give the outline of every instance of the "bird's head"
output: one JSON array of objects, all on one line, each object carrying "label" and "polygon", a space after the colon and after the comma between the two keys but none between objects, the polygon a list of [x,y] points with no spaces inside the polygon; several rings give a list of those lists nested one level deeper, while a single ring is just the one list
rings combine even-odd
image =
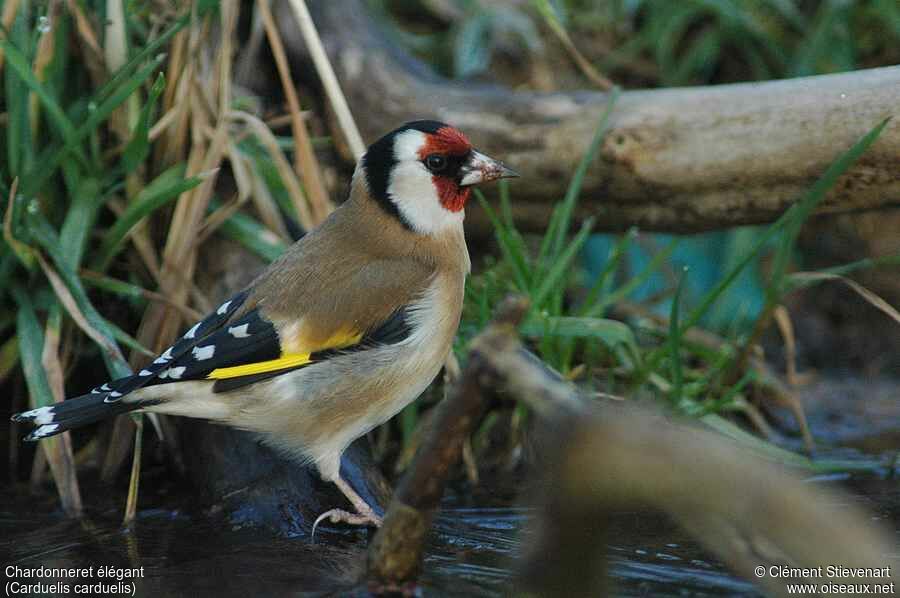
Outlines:
[{"label": "bird's head", "polygon": [[475,150],[462,132],[442,122],[424,120],[410,122],[384,136],[369,147],[361,162],[369,193],[388,213],[398,218],[408,229],[421,234],[434,234],[452,225],[461,223],[464,216],[464,209],[473,185],[519,175],[500,162]]}]

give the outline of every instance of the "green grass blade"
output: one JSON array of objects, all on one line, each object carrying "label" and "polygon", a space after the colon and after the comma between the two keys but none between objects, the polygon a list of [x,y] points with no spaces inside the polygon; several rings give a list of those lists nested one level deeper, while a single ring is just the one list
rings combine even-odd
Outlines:
[{"label": "green grass blade", "polygon": [[115,278],[94,272],[82,271],[81,278],[84,284],[90,287],[102,290],[124,298],[143,301],[146,301],[145,291],[147,290],[138,285]]},{"label": "green grass blade", "polygon": [[[236,241],[268,262],[272,261],[282,254],[287,247],[285,243],[276,235],[253,218],[241,213],[235,213],[224,222],[219,229],[222,233]],[[211,208],[219,207],[217,203],[212,202]]]},{"label": "green grass blade", "polygon": [[186,14],[177,20],[161,35],[152,41],[131,58],[128,62],[118,69],[112,77],[95,95],[96,101],[102,101],[126,80],[136,67],[155,54],[175,35],[190,23],[190,14]]},{"label": "green grass blade", "polygon": [[[66,256],[62,254],[59,238],[40,213],[30,214],[29,221],[35,238],[52,259],[59,275],[77,306],[90,326],[103,336],[111,346],[115,346],[114,339],[113,327],[106,319],[102,317],[90,301],[84,288],[74,269],[69,264]],[[114,379],[132,374],[130,367],[120,355],[112,355],[109,351],[103,350],[102,354],[110,374]]]},{"label": "green grass blade", "polygon": [[[774,223],[767,228],[757,239],[752,248],[718,284],[708,292],[686,320],[683,326],[684,331],[697,324],[712,304],[732,283],[744,268],[752,262],[768,242],[780,231],[789,225],[797,229],[823,199],[827,192],[844,173],[873,143],[886,125],[889,119],[885,119],[864,136],[832,163],[826,171],[795,205],[790,208]],[[783,277],[787,259],[786,242],[782,247],[780,259],[785,262],[774,267],[773,281]]]},{"label": "green grass blade", "polygon": [[[44,333],[29,297],[23,289],[17,287],[11,292],[18,306],[17,317],[17,335],[23,372],[31,401],[31,407],[43,407],[55,404],[55,399],[43,363]],[[42,448],[45,452],[64,510],[71,515],[79,514],[81,507],[81,499],[76,476],[71,446],[60,437],[43,440]],[[51,321],[58,330],[59,324],[59,311],[57,306],[51,315]]]},{"label": "green grass blade", "polygon": [[5,341],[0,347],[0,383],[3,383],[20,362],[20,354],[17,336],[12,336]]},{"label": "green grass blade", "polygon": [[519,292],[527,292],[531,284],[531,273],[525,252],[525,248],[514,240],[510,232],[497,215],[484,196],[479,190],[475,190],[476,197],[492,224],[498,244],[504,259],[513,274]]},{"label": "green grass blade", "polygon": [[18,339],[23,371],[31,400],[31,407],[42,407],[54,404],[54,399],[42,365],[42,356],[44,340],[42,327],[38,319],[28,294],[22,289],[15,286],[12,290],[12,295],[17,305],[17,325],[16,334]]},{"label": "green grass blade", "polygon": [[75,146],[94,131],[120,105],[146,81],[159,66],[165,57],[161,56],[156,58],[140,70],[96,108],[89,109],[85,123],[78,127],[72,139],[68,140],[63,144],[53,146],[43,152],[40,159],[23,179],[22,194],[29,197],[36,195],[55,171],[69,151],[74,150]]},{"label": "green grass blade", "polygon": [[38,80],[34,74],[28,61],[15,45],[5,39],[0,39],[0,48],[4,53],[5,58],[9,66],[29,89],[34,92],[43,106],[52,124],[59,132],[67,144],[71,144],[72,148],[83,161],[84,157],[74,141],[76,133],[74,126],[63,110],[52,96]]},{"label": "green grass blade", "polygon": [[133,201],[129,202],[125,211],[116,221],[106,234],[99,250],[93,269],[102,272],[108,268],[113,258],[117,255],[131,230],[144,219],[183,193],[199,185],[203,180],[201,176],[183,178],[185,167],[182,163],[169,168],[140,191]]},{"label": "green grass blade", "polygon": [[515,228],[510,195],[508,179],[500,179],[498,182],[500,210],[505,227],[509,230],[514,230]]},{"label": "green grass blade", "polygon": [[661,251],[656,253],[649,263],[635,276],[595,305],[592,309],[588,311],[585,315],[590,316],[599,316],[608,306],[624,299],[635,290],[641,286],[655,273],[663,266],[667,263],[670,257],[680,242],[680,238],[675,238]]},{"label": "green grass blade", "polygon": [[531,297],[531,311],[544,309],[544,304],[551,292],[560,288],[566,275],[569,271],[570,266],[587,240],[593,226],[593,218],[589,218],[584,223],[575,237],[554,262],[548,273]]},{"label": "green grass blade", "polygon": [[590,288],[579,310],[579,315],[586,316],[593,311],[595,316],[602,315],[594,308],[599,300],[607,294],[608,287],[611,283],[611,278],[618,269],[622,258],[625,254],[637,235],[637,228],[631,227],[617,242],[608,255],[604,267]]},{"label": "green grass blade", "polygon": [[754,370],[750,369],[733,385],[719,398],[713,401],[710,401],[703,405],[704,414],[715,413],[729,406],[743,389],[750,383],[756,379],[756,374]]},{"label": "green grass blade", "polygon": [[533,315],[520,326],[520,332],[525,336],[531,338],[541,338],[545,336],[554,336],[579,339],[593,339],[598,340],[611,349],[621,346],[627,347],[630,351],[637,352],[638,346],[633,331],[622,321],[600,318],[591,318],[564,316],[548,317]]},{"label": "green grass blade", "polygon": [[106,321],[113,339],[121,343],[129,348],[138,352],[148,357],[154,357],[158,354],[146,347],[133,337],[112,322]]},{"label": "green grass blade", "polygon": [[[880,257],[866,258],[842,265],[816,270],[815,274],[820,274],[839,276],[846,276],[860,270],[864,270],[881,266],[896,266],[900,265],[900,254],[882,256]],[[785,292],[789,292],[808,287],[826,281],[821,277],[814,277],[802,272],[800,273],[792,273],[786,277],[784,288]]]},{"label": "green grass blade", "polygon": [[685,282],[688,276],[688,269],[684,268],[678,283],[675,294],[672,300],[670,312],[668,348],[670,364],[671,364],[672,388],[670,399],[673,405],[678,405],[683,398],[684,376],[681,354],[681,330],[679,324],[679,312],[681,296]]},{"label": "green grass blade", "polygon": [[149,153],[150,149],[149,135],[150,123],[159,97],[165,88],[165,79],[164,74],[160,73],[150,91],[147,101],[140,111],[138,120],[132,132],[132,136],[123,152],[122,159],[123,166],[126,173],[131,173],[142,163]]},{"label": "green grass blade", "polygon": [[806,469],[812,469],[813,465],[810,459],[778,447],[747,432],[735,424],[715,414],[710,414],[700,418],[700,421],[714,430],[730,438],[743,447],[751,450],[762,458],[778,463]]},{"label": "green grass blade", "polygon": [[537,270],[535,274],[535,278],[541,278],[543,270],[545,270],[552,261],[549,257],[552,245],[556,237],[554,232],[557,228],[562,217],[562,208],[561,204],[557,204],[551,212],[547,227],[542,238],[535,263]]},{"label": "green grass blade", "polygon": [[100,182],[93,176],[80,179],[69,208],[66,213],[60,234],[60,240],[62,251],[72,269],[77,269],[82,260],[90,233],[93,229],[99,205],[98,198],[101,193]]},{"label": "green grass blade", "polygon": [[[34,147],[31,133],[29,96],[27,87],[12,67],[4,71],[5,95],[3,99],[6,114],[5,133],[7,149],[7,165],[9,179],[25,174],[32,168],[34,161]],[[20,10],[8,35],[17,47],[29,47],[29,33],[24,10]]]},{"label": "green grass blade", "polygon": [[776,289],[782,289],[789,262],[794,253],[797,238],[803,224],[822,201],[838,180],[863,154],[879,136],[891,119],[887,118],[877,125],[832,163],[826,171],[785,215],[784,234],[775,254],[770,285]]},{"label": "green grass blade", "polygon": [[582,188],[583,182],[589,168],[594,162],[608,128],[609,120],[613,108],[619,97],[620,91],[618,87],[614,87],[609,93],[607,102],[587,150],[577,166],[560,208],[560,216],[554,230],[546,232],[552,236],[550,260],[555,261],[552,256],[559,256],[563,250],[565,239],[570,225],[573,212]]}]

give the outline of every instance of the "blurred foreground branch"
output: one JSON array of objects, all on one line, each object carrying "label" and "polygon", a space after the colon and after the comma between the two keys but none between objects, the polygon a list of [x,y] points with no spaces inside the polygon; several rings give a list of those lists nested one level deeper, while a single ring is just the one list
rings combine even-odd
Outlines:
[{"label": "blurred foreground branch", "polygon": [[[666,513],[738,573],[761,584],[772,595],[787,594],[784,578],[754,574],[757,567],[781,566],[822,569],[824,579],[848,584],[848,578],[828,578],[827,566],[883,568],[889,566],[890,542],[860,510],[845,506],[838,511],[833,505],[849,502],[820,487],[805,484],[772,465],[746,455],[722,437],[628,405],[591,404],[578,397],[574,389],[528,352],[519,341],[513,325],[521,317],[522,305],[508,302],[495,323],[473,341],[467,366],[447,400],[442,405],[426,440],[396,493],[369,551],[369,576],[373,592],[394,591],[413,583],[419,570],[424,542],[452,463],[458,459],[463,439],[468,435],[486,397],[502,394],[526,402],[543,419],[554,448],[547,461],[546,495],[538,514],[537,533],[521,569],[521,591],[543,596],[590,596],[609,593],[605,561],[608,524],[615,512],[642,506]],[[881,578],[866,574],[853,578],[852,583],[883,583]],[[803,583],[803,579],[792,577],[790,582]]]},{"label": "blurred foreground branch", "polygon": [[522,299],[512,299],[505,302],[500,308],[493,324],[473,342],[468,364],[450,394],[440,405],[431,423],[425,440],[395,493],[380,528],[369,549],[369,576],[377,592],[391,592],[415,581],[420,567],[425,540],[454,464],[459,460],[463,442],[470,434],[485,404],[484,393],[492,392],[497,386],[489,377],[494,373],[486,366],[485,355],[494,350],[503,350],[505,344],[515,340],[515,329],[527,310],[527,304]]},{"label": "blurred foreground branch", "polygon": [[[649,230],[685,232],[772,221],[813,183],[835,157],[881,120],[897,113],[896,90],[900,84],[900,66],[817,77],[720,86],[625,92],[612,115],[610,129],[596,163],[586,178],[578,217],[597,216],[597,229],[623,230],[634,224]],[[550,93],[525,92],[440,78],[386,35],[361,0],[317,1],[308,4],[339,79],[360,124],[364,138],[369,141],[403,121],[434,116],[464,129],[481,149],[498,155],[528,177],[528,184],[516,187],[515,217],[523,228],[544,229],[555,200],[562,196],[571,174],[588,147],[594,126],[608,99],[605,93],[589,91]],[[900,205],[900,180],[895,175],[900,142],[900,125],[892,122],[865,156],[843,176],[820,208],[820,212],[843,212]],[[291,59],[299,61],[306,51],[291,18],[281,18],[282,30]],[[487,226],[481,214],[473,209],[470,224]]]}]

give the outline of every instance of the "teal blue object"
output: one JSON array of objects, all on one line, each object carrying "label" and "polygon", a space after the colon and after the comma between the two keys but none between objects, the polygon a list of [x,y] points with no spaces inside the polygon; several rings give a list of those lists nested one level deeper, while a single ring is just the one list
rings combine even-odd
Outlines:
[{"label": "teal blue object", "polygon": [[[680,241],[672,255],[670,262],[662,267],[629,295],[628,299],[635,302],[645,302],[668,290],[672,291],[677,278],[675,274],[685,267],[691,271],[682,295],[682,311],[686,311],[697,304],[698,300],[729,272],[752,245],[753,241],[763,230],[758,227],[744,227],[726,231],[680,236]],[[703,318],[702,323],[707,327],[718,330],[731,330],[743,328],[758,315],[764,305],[764,285],[761,279],[759,259],[743,271]],[[617,288],[642,271],[652,259],[656,250],[661,250],[677,236],[668,234],[641,234],[629,247],[623,259],[613,288]],[[617,237],[613,235],[599,234],[589,238],[584,250],[585,266],[591,283],[602,272]],[[651,306],[655,312],[667,317],[671,306],[671,296]]]}]

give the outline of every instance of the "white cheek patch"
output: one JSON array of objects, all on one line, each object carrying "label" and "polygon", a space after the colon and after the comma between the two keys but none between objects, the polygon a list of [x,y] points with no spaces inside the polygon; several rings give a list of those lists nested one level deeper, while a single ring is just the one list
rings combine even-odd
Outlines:
[{"label": "white cheek patch", "polygon": [[419,156],[419,150],[426,144],[426,135],[420,131],[408,130],[395,137],[394,148],[395,162],[388,184],[388,195],[403,217],[416,232],[424,234],[433,234],[455,225],[461,225],[464,218],[464,211],[453,212],[443,207],[432,179],[432,174],[426,169]]}]

